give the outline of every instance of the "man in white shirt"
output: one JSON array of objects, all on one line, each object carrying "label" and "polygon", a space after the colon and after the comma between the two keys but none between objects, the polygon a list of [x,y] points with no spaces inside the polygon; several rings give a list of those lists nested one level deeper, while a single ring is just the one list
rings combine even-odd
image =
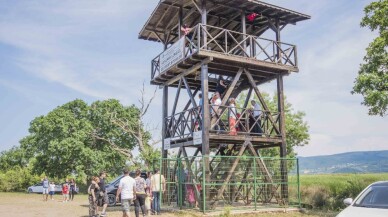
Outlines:
[{"label": "man in white shirt", "polygon": [[151,178],[151,189],[153,197],[153,210],[155,214],[160,214],[160,206],[161,192],[164,192],[166,188],[166,185],[164,176],[159,173],[159,169],[155,169],[155,173],[154,174]]},{"label": "man in white shirt", "polygon": [[130,217],[130,206],[132,202],[132,201],[135,197],[136,193],[135,186],[135,180],[131,177],[129,176],[129,172],[126,168],[124,171],[124,177],[120,180],[119,185],[119,186],[116,197],[116,201],[118,201],[120,193],[121,195],[121,204],[123,211],[123,217]]},{"label": "man in white shirt", "polygon": [[253,133],[257,133],[260,134],[262,133],[261,126],[261,120],[259,119],[260,117],[261,112],[261,108],[258,102],[257,104],[253,99],[251,102],[251,103],[253,107],[253,116],[256,123],[253,128]]}]

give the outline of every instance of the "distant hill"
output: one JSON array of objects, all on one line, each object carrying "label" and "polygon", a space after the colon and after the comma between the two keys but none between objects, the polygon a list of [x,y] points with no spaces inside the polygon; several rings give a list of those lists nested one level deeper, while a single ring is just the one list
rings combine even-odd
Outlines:
[{"label": "distant hill", "polygon": [[319,156],[307,157],[299,157],[300,174],[311,174],[334,173],[373,173],[388,172],[388,150],[386,151],[378,151],[356,152],[351,152],[332,155]]}]

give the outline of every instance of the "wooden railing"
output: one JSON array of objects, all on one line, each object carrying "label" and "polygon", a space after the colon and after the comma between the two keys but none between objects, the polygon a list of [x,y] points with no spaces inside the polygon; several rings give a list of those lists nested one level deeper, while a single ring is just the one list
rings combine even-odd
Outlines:
[{"label": "wooden railing", "polygon": [[[295,45],[285,43],[263,38],[213,26],[199,24],[193,28],[189,35],[185,36],[183,46],[183,59],[188,57],[200,51],[204,51],[213,52],[230,56],[243,57],[266,62],[273,63],[277,65],[281,65],[294,67],[298,67],[297,58],[297,50]],[[151,79],[152,79],[163,73],[160,68],[160,58],[162,53],[152,60],[152,64]]]},{"label": "wooden railing", "polygon": [[[211,117],[211,122],[210,133],[221,134],[231,134],[230,116],[235,117],[235,126],[237,129],[236,135],[264,136],[267,137],[279,137],[282,135],[275,130],[279,128],[279,121],[280,115],[277,113],[260,110],[255,110],[244,108],[234,108],[227,106],[220,106],[210,105]],[[176,114],[174,116],[170,116],[165,119],[166,133],[165,138],[178,139],[184,139],[192,136],[195,131],[201,130],[202,120],[202,114],[199,106]]]},{"label": "wooden railing", "polygon": [[165,138],[180,139],[186,138],[192,136],[194,132],[199,130],[201,125],[202,125],[202,117],[200,111],[200,107],[196,107],[176,114],[172,116],[166,117],[165,122],[166,129],[166,133]]}]

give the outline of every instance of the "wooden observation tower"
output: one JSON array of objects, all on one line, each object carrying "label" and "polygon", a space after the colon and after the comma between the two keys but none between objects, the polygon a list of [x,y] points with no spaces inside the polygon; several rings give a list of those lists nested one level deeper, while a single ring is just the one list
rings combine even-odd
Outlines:
[{"label": "wooden observation tower", "polygon": [[[151,61],[151,84],[160,86],[163,90],[162,118],[163,122],[163,158],[167,160],[169,149],[176,149],[186,167],[193,185],[196,189],[196,198],[210,209],[222,203],[233,203],[244,200],[247,205],[253,200],[259,200],[266,204],[272,201],[279,204],[288,205],[287,160],[280,160],[276,171],[270,171],[268,163],[260,157],[260,149],[278,148],[280,157],[286,157],[287,152],[286,147],[283,77],[298,71],[297,49],[295,45],[286,43],[281,40],[281,30],[287,26],[310,18],[310,16],[256,0],[161,0],[139,34],[139,39],[160,42],[164,45],[164,50]],[[271,81],[276,81],[278,105],[276,111],[271,111],[265,102],[258,86]],[[213,104],[217,101],[211,98],[222,83],[226,86],[220,95],[221,103]],[[232,108],[229,102],[229,98],[241,98],[240,93],[244,93],[243,102]],[[253,191],[247,186],[240,183],[256,183],[262,182],[267,184]],[[199,166],[202,173],[195,172],[193,166],[198,156],[202,157]],[[268,30],[275,36],[272,40],[259,37]],[[251,105],[251,100],[254,95],[261,110],[255,110]],[[241,156],[252,156],[253,162],[246,161]],[[255,163],[255,176],[249,175],[254,172],[248,169]],[[234,117],[236,123],[231,127],[230,117]],[[199,190],[196,183],[205,183]],[[169,92],[174,95],[169,101]],[[202,93],[202,102],[197,98]],[[173,166],[163,165],[165,169]],[[235,185],[231,187],[230,183],[239,183]],[[178,169],[175,164],[174,172]],[[182,99],[188,100],[182,103]]]}]

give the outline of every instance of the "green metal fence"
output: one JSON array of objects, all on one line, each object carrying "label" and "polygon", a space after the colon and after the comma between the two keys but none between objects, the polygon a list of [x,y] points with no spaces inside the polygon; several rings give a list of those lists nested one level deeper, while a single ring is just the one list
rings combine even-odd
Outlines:
[{"label": "green metal fence", "polygon": [[[160,159],[154,162],[154,167],[161,168],[161,174],[165,177],[166,183],[166,188],[162,196],[161,203],[161,208],[186,209],[197,209],[203,212],[218,210],[223,210],[227,207],[232,210],[243,209],[248,209],[255,210],[265,208],[296,207],[300,207],[300,192],[298,160],[293,158],[261,158],[249,156],[212,156],[210,157],[200,156],[188,157]],[[281,168],[288,168],[283,172]]]}]

